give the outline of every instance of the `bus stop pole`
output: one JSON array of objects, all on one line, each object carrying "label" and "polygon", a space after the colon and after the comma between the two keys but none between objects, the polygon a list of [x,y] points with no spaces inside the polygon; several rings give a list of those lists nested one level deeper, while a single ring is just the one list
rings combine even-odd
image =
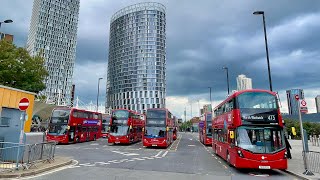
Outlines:
[{"label": "bus stop pole", "polygon": [[300,108],[300,100],[298,100],[298,112],[299,116],[300,130],[302,142],[303,148],[303,157],[305,172],[303,172],[303,174],[308,175],[313,175],[313,173],[309,171],[307,166],[306,147],[306,141],[304,135],[303,125],[302,120]]},{"label": "bus stop pole", "polygon": [[20,150],[20,146],[23,142],[24,134],[24,124],[26,116],[26,111],[23,111],[22,116],[20,119],[20,131],[19,142],[17,151],[16,166],[16,170],[20,169],[19,168],[19,164]]}]

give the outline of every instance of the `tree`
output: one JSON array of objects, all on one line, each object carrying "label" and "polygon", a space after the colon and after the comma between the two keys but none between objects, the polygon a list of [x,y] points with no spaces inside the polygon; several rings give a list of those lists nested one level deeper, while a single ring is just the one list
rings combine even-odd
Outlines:
[{"label": "tree", "polygon": [[44,59],[41,52],[32,58],[25,48],[17,47],[12,43],[5,40],[1,40],[0,43],[0,84],[7,86],[16,88],[37,93],[45,88],[44,79],[49,75],[44,65]]}]

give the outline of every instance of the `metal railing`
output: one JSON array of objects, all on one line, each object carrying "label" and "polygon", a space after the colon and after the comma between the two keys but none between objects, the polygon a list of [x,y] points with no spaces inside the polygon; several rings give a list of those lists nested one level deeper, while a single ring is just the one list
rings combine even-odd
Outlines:
[{"label": "metal railing", "polygon": [[310,134],[309,139],[310,137],[310,142],[311,142],[313,146],[317,146],[320,147],[320,135],[315,135],[311,136]]},{"label": "metal railing", "polygon": [[54,158],[56,143],[54,142],[50,142],[31,144],[22,144],[6,142],[0,142],[0,172],[6,170],[21,169],[21,168],[25,169],[29,169],[30,167],[35,166],[39,162],[50,162],[54,160]]},{"label": "metal railing", "polygon": [[[312,151],[306,151],[305,153],[307,164],[305,171],[309,173],[306,175],[313,175],[314,172],[319,173],[320,173],[320,152]],[[302,156],[304,156],[304,154],[302,151]]]}]

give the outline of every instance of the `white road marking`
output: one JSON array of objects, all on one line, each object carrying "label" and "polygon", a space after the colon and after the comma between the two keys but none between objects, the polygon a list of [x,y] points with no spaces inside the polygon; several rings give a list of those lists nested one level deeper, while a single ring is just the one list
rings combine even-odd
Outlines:
[{"label": "white road marking", "polygon": [[155,159],[154,158],[150,157],[143,157],[143,158],[151,160]]},{"label": "white road marking", "polygon": [[80,164],[78,165],[90,167],[95,166],[95,164],[85,163],[84,164]]},{"label": "white road marking", "polygon": [[136,160],[129,160],[126,162],[131,162]]},{"label": "white road marking", "polygon": [[127,152],[114,151],[110,151],[116,153],[127,156],[137,156],[140,154]]},{"label": "white road marking", "polygon": [[164,157],[167,155],[168,151],[167,151],[161,156]]},{"label": "white road marking", "polygon": [[146,159],[137,158],[133,158],[131,159],[137,160],[141,160],[141,161]]},{"label": "white road marking", "polygon": [[92,145],[100,145],[97,143],[91,143],[93,144],[89,144]]},{"label": "white road marking", "polygon": [[117,161],[119,160],[112,160],[107,162],[112,163]]},{"label": "white road marking", "polygon": [[123,162],[128,160],[130,159],[124,159],[120,160],[120,162]]},{"label": "white road marking", "polygon": [[196,146],[194,145],[187,145],[190,146]]},{"label": "white road marking", "polygon": [[190,138],[189,140],[192,140],[190,141],[194,140]]},{"label": "white road marking", "polygon": [[156,155],[154,156],[157,157],[163,152],[161,151]]},{"label": "white road marking", "polygon": [[79,163],[78,162],[77,160],[72,160],[73,162],[73,164],[66,166],[58,168],[42,173],[32,176],[27,177],[23,177],[20,179],[31,179],[39,177],[48,175],[53,173],[56,172],[66,169],[70,168],[81,167],[79,166],[75,166]]},{"label": "white road marking", "polygon": [[96,164],[100,164],[107,165],[111,163],[101,162],[95,162]]}]

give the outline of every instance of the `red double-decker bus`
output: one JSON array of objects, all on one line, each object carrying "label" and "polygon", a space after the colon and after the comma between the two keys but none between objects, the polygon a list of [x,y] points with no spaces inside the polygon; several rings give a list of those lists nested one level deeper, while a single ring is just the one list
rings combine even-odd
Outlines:
[{"label": "red double-decker bus", "polygon": [[173,118],[173,140],[176,140],[178,135],[178,121],[175,115]]},{"label": "red double-decker bus", "polygon": [[212,147],[215,153],[222,157],[231,165],[237,168],[268,169],[287,169],[287,157],[285,145],[282,118],[279,108],[276,93],[264,90],[251,89],[253,90],[245,90],[237,92],[231,95],[214,109],[215,116],[213,120],[213,142]]},{"label": "red double-decker bus", "polygon": [[173,116],[169,110],[162,108],[154,108],[152,109],[148,109],[146,115],[146,123],[144,131],[143,142],[143,146],[148,147],[152,146],[163,147],[168,147],[173,141]]},{"label": "red double-decker bus", "polygon": [[58,107],[53,110],[50,120],[46,137],[48,141],[54,141],[65,144],[95,140],[101,137],[101,127],[102,117],[101,113],[83,110],[74,108],[62,107]]},{"label": "red double-decker bus", "polygon": [[109,133],[109,128],[111,115],[106,114],[102,114],[102,126],[101,135],[103,138],[107,138]]},{"label": "red double-decker bus", "polygon": [[125,109],[116,109],[112,111],[110,122],[110,129],[108,137],[108,143],[119,144],[129,144],[135,142],[141,141],[142,140],[144,123],[143,117],[144,116],[134,111]]},{"label": "red double-decker bus", "polygon": [[205,145],[212,145],[212,114],[211,112],[207,112],[200,116],[199,129],[199,141]]}]

